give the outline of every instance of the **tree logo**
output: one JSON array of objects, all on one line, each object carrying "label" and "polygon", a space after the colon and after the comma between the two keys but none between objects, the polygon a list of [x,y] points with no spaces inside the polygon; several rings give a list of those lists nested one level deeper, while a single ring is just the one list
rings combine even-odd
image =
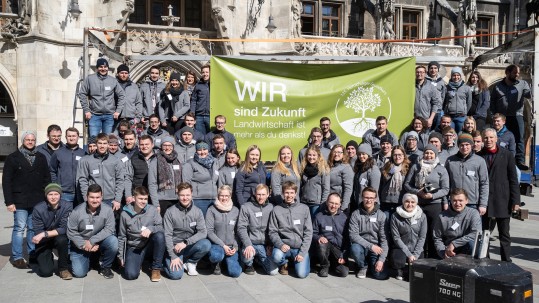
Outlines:
[{"label": "tree logo", "polygon": [[344,90],[340,95],[335,108],[335,114],[340,125],[348,134],[358,137],[362,137],[367,130],[375,128],[376,124],[376,117],[382,115],[386,117],[389,123],[391,112],[391,101],[385,90],[381,87],[371,82],[360,82],[352,85]]}]

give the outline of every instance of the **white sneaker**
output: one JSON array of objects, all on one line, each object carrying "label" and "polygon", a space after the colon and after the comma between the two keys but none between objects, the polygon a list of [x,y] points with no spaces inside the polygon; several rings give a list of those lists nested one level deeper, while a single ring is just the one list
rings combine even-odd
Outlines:
[{"label": "white sneaker", "polygon": [[365,267],[363,268],[361,268],[356,275],[357,278],[362,279],[366,278],[367,273],[367,269],[369,268]]},{"label": "white sneaker", "polygon": [[197,276],[198,274],[197,270],[196,269],[196,264],[194,263],[184,263],[184,267],[186,271],[189,276]]}]

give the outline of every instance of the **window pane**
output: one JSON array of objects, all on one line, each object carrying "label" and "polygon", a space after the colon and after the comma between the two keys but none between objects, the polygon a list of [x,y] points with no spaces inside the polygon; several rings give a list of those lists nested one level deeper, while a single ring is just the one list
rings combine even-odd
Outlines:
[{"label": "window pane", "polygon": [[310,35],[314,35],[314,19],[309,17],[302,17],[301,20],[301,28],[302,34]]},{"label": "window pane", "polygon": [[302,14],[310,15],[314,15],[314,5],[312,4],[308,4],[304,3],[303,6],[303,10]]},{"label": "window pane", "polygon": [[193,27],[200,28],[202,25],[202,1],[200,0],[186,0],[185,3],[185,21],[184,26],[189,27]]},{"label": "window pane", "polygon": [[133,14],[131,14],[129,18],[131,22],[136,23],[143,24],[147,23],[146,10],[146,4],[147,0],[136,0]]}]

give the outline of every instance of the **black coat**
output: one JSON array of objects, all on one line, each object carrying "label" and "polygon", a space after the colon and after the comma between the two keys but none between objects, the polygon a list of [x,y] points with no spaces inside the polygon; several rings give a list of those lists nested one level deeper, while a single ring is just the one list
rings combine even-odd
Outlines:
[{"label": "black coat", "polygon": [[44,200],[44,189],[47,184],[51,182],[51,176],[48,167],[46,157],[42,154],[36,151],[34,164],[31,166],[29,162],[19,150],[18,150],[7,156],[4,166],[2,180],[3,193],[6,206],[14,204],[17,209],[31,209],[39,202]]},{"label": "black coat", "polygon": [[514,157],[511,152],[504,148],[498,146],[498,150],[494,156],[491,164],[488,159],[488,154],[484,149],[478,154],[486,160],[489,177],[489,196],[488,201],[487,214],[489,217],[504,218],[510,217],[513,205],[520,205],[520,193],[515,161]]}]

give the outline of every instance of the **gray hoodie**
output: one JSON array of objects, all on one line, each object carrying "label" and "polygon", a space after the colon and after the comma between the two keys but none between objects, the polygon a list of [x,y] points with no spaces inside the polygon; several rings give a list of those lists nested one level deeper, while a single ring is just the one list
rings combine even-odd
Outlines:
[{"label": "gray hoodie", "polygon": [[426,239],[427,229],[427,221],[426,216],[418,206],[418,214],[411,218],[405,218],[401,216],[396,211],[391,217],[390,228],[393,241],[396,247],[401,249],[407,257],[414,256],[417,260],[423,251],[423,247]]},{"label": "gray hoodie", "polygon": [[139,88],[136,83],[134,83],[130,80],[128,80],[126,85],[124,89],[125,97],[125,106],[120,114],[120,118],[135,118],[140,119],[142,116],[143,107],[142,104],[142,100]]},{"label": "gray hoodie", "polygon": [[232,246],[237,249],[238,248],[238,244],[235,231],[239,213],[238,207],[232,206],[231,210],[227,212],[221,211],[216,208],[215,205],[211,205],[208,209],[206,216],[207,236],[211,243],[219,245],[221,247],[225,245]]},{"label": "gray hoodie", "polygon": [[143,117],[149,117],[150,115],[155,113],[155,106],[153,106],[154,101],[156,105],[159,103],[160,93],[165,87],[166,85],[163,81],[159,79],[159,80],[154,82],[150,80],[146,81],[140,85],[140,91],[143,104]]},{"label": "gray hoodie", "polygon": [[82,106],[84,113],[90,113],[99,115],[108,114],[113,114],[115,111],[119,113],[123,111],[125,104],[125,94],[123,89],[114,77],[108,75],[102,76],[96,73],[85,78],[79,90],[78,96]]},{"label": "gray hoodie", "polygon": [[303,174],[301,182],[301,191],[300,201],[310,206],[323,204],[327,199],[330,193],[330,174],[318,174],[310,179]]},{"label": "gray hoodie", "polygon": [[150,230],[152,234],[159,232],[163,232],[163,226],[162,219],[157,208],[149,204],[137,214],[134,209],[133,203],[123,206],[123,208],[120,217],[118,236],[118,256],[121,260],[125,260],[124,255],[126,246],[136,248],[143,248],[147,243],[149,239],[141,237],[141,232],[146,229]]},{"label": "gray hoodie", "polygon": [[75,208],[71,213],[68,219],[67,228],[67,235],[73,245],[78,248],[82,249],[86,240],[88,240],[93,245],[97,244],[104,240],[108,237],[115,234],[115,222],[113,210],[108,204],[102,204],[93,215],[88,211],[86,203],[82,203]]},{"label": "gray hoodie", "polygon": [[224,185],[227,185],[234,189],[234,181],[236,174],[238,170],[238,167],[234,166],[233,167],[225,165],[221,167],[218,171],[218,177],[217,186],[218,188]]},{"label": "gray hoodie", "polygon": [[193,158],[195,153],[196,153],[196,142],[197,141],[193,140],[188,144],[184,142],[180,140],[175,144],[174,149],[178,155],[177,157],[179,161],[183,164]]},{"label": "gray hoodie", "polygon": [[304,257],[308,252],[311,244],[313,232],[312,223],[309,209],[306,205],[299,203],[291,203],[293,204],[282,203],[282,204],[275,206],[270,216],[270,219],[268,224],[269,236],[275,248],[280,248],[285,244],[295,249],[299,249],[299,254]]},{"label": "gray hoodie", "polygon": [[470,205],[477,205],[477,204],[486,208],[488,204],[489,186],[489,181],[487,168],[485,160],[472,152],[466,157],[462,157],[460,152],[448,158],[445,167],[449,173],[450,188],[461,188],[467,191],[468,199]]},{"label": "gray hoodie", "polygon": [[429,81],[425,79],[422,86],[417,83],[415,86],[416,90],[416,94],[414,108],[414,117],[421,117],[425,119],[428,119],[432,113],[437,113],[442,107],[442,99],[440,93],[437,88],[433,85]]},{"label": "gray hoodie", "polygon": [[273,207],[273,205],[267,201],[262,206],[255,201],[246,203],[241,207],[237,224],[237,233],[243,248],[254,245],[264,245],[269,243],[268,230],[268,224]]},{"label": "gray hoodie", "polygon": [[101,156],[96,153],[94,154],[85,156],[80,159],[77,171],[77,178],[84,201],[87,199],[87,190],[90,184],[99,184],[103,191],[103,200],[113,200],[119,202],[121,201],[124,190],[125,166],[123,162],[116,157],[107,153]]},{"label": "gray hoodie", "polygon": [[284,197],[282,191],[282,184],[287,181],[293,182],[298,188],[297,196],[296,198],[296,202],[299,202],[299,198],[301,195],[301,190],[300,177],[295,174],[291,167],[288,167],[289,176],[288,176],[274,168],[272,169],[271,174],[271,183],[272,195],[273,203],[277,205],[284,201]]},{"label": "gray hoodie", "polygon": [[337,192],[341,197],[342,202],[341,209],[344,210],[348,209],[353,189],[353,185],[354,173],[352,167],[348,164],[336,163],[334,167],[331,168],[330,175],[330,189],[329,193]]},{"label": "gray hoodie", "polygon": [[352,213],[349,223],[349,235],[351,243],[356,243],[367,249],[371,250],[372,246],[376,245],[382,248],[383,252],[380,256],[378,260],[384,262],[388,253],[388,244],[386,232],[386,216],[378,207],[376,203],[373,211],[369,213],[363,208],[363,204],[360,204],[359,208]]},{"label": "gray hoodie", "polygon": [[193,188],[193,199],[209,199],[214,200],[217,196],[217,184],[218,172],[215,167],[208,169],[204,167],[193,159],[191,159],[185,163],[182,168],[182,177],[183,181],[191,184]]},{"label": "gray hoodie", "polygon": [[464,246],[475,239],[476,232],[481,231],[481,218],[477,210],[466,206],[463,211],[459,213],[450,208],[442,212],[434,223],[433,232],[433,238],[436,249],[440,257],[444,258],[446,246],[452,243],[456,249],[457,248]]},{"label": "gray hoodie", "polygon": [[165,236],[165,240],[167,251],[172,260],[176,259],[178,257],[174,250],[174,245],[186,241],[186,245],[191,245],[207,237],[207,231],[205,221],[201,210],[191,203],[186,209],[178,203],[168,208],[164,216],[163,221]]}]

